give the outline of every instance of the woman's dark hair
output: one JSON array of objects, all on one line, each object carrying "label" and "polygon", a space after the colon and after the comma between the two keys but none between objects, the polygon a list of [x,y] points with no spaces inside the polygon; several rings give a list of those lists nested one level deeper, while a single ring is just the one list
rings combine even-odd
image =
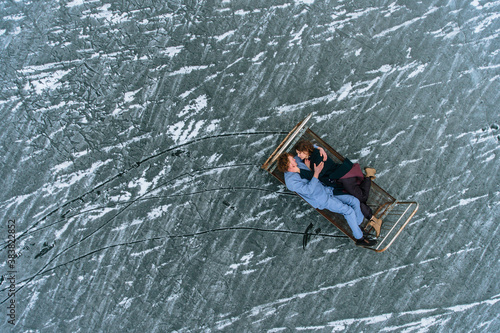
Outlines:
[{"label": "woman's dark hair", "polygon": [[314,149],[314,148],[313,144],[309,141],[301,140],[303,141],[299,141],[294,147],[295,151],[304,152],[308,152],[310,156],[313,153]]}]

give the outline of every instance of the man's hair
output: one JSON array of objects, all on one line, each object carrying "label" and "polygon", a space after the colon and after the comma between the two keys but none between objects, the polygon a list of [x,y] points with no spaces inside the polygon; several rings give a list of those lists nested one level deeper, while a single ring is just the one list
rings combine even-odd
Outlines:
[{"label": "man's hair", "polygon": [[278,157],[277,162],[277,167],[279,171],[283,172],[283,173],[288,171],[289,163],[288,155],[293,157],[293,155],[289,153],[283,153]]},{"label": "man's hair", "polygon": [[312,154],[314,150],[314,146],[313,145],[310,141],[302,140],[301,139],[294,147],[295,151],[303,152],[307,152],[310,154]]}]

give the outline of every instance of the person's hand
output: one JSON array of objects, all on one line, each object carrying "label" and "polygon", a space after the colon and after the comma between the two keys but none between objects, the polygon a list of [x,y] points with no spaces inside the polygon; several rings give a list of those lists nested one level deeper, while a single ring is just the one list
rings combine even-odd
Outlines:
[{"label": "person's hand", "polygon": [[323,161],[326,161],[328,156],[327,155],[325,151],[322,147],[318,147],[319,153],[320,151],[320,156],[323,157]]},{"label": "person's hand", "polygon": [[315,168],[314,169],[314,177],[317,178],[318,178],[318,177],[324,166],[324,162],[320,162],[319,164],[314,164]]}]

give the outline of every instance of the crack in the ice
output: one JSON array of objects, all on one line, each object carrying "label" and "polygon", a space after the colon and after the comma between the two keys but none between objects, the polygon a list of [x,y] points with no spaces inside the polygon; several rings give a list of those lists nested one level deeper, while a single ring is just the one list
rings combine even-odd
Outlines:
[{"label": "crack in the ice", "polygon": [[[32,276],[21,281],[19,282],[24,284],[17,289],[16,293],[32,282],[37,277],[52,271],[58,268],[74,262],[102,251],[112,248],[122,246],[128,246],[149,241],[162,240],[178,238],[191,238],[215,232],[232,231],[251,231],[297,235],[303,236],[303,232],[290,230],[268,229],[241,226],[239,227],[224,227],[211,229],[190,233],[163,236],[150,238],[146,239],[114,244],[101,248],[92,251],[63,263],[57,265],[53,267],[46,269],[48,265],[61,255],[72,247],[77,245],[79,242],[75,243],[59,253],[56,254],[48,263]],[[331,238],[348,239],[349,237],[342,235],[335,235],[319,233],[315,235],[327,238]],[[11,297],[8,297],[1,301],[0,304],[4,303]],[[0,291],[5,291],[5,289],[0,289]],[[89,235],[84,238],[91,237]],[[84,240],[83,238],[80,242]]]},{"label": "crack in the ice", "polygon": [[[207,189],[198,192],[165,196],[156,196],[140,197],[132,200],[110,203],[114,206],[111,206],[108,202],[107,206],[103,206],[97,207],[83,211],[77,212],[71,215],[67,214],[72,210],[70,209],[61,215],[62,219],[55,222],[33,230],[34,226],[17,238],[19,241],[24,236],[29,235],[63,222],[73,217],[93,211],[101,210],[107,208],[117,208],[118,205],[132,204],[141,201],[153,199],[173,197],[185,195],[192,195],[210,191],[244,189],[249,190],[251,189],[272,192],[282,195],[293,195],[293,193],[281,192],[258,188],[231,187],[221,188],[223,187],[216,189]],[[155,191],[164,186],[165,186],[174,181],[186,177],[194,177],[195,174],[201,174],[212,170],[246,166],[256,166],[253,164],[236,164],[234,165],[228,165],[202,169],[186,174],[182,174],[167,181],[150,190],[143,194],[143,196]],[[0,245],[6,247],[6,241]]]},{"label": "crack in the ice", "polygon": [[[258,131],[254,132],[244,132],[230,133],[206,136],[182,143],[164,150],[158,153],[145,158],[143,160],[136,162],[130,167],[124,171],[120,172],[99,184],[90,190],[75,198],[70,200],[46,214],[16,238],[21,239],[34,228],[49,217],[59,211],[63,209],[71,204],[80,200],[84,202],[83,198],[115,180],[136,169],[142,164],[169,152],[173,151],[177,151],[181,148],[201,141],[212,139],[230,137],[234,136],[255,135],[280,134],[287,134],[286,132],[278,131]],[[5,245],[3,245],[3,249],[5,249]]]}]

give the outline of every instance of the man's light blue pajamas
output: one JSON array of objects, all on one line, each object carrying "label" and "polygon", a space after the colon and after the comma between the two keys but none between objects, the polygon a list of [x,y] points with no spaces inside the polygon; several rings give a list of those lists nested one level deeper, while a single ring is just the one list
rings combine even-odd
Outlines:
[{"label": "man's light blue pajamas", "polygon": [[[333,196],[333,188],[324,186],[318,179],[313,177],[312,180],[302,179],[299,173],[293,172],[285,172],[284,175],[286,185],[288,189],[295,192],[303,198],[316,209],[326,209],[333,212],[342,214],[347,221],[353,233],[354,238],[359,239],[363,238],[363,234],[359,226],[363,221],[364,216],[361,211],[359,200],[353,196],[349,194]],[[299,160],[298,168],[309,170],[305,164]]]}]

